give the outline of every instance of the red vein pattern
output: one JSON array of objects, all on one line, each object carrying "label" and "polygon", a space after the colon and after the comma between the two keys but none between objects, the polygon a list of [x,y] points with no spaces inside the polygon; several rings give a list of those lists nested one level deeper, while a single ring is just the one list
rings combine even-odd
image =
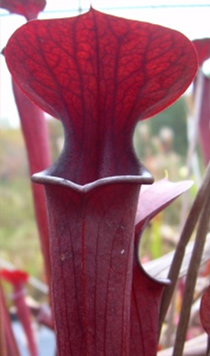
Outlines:
[{"label": "red vein pattern", "polygon": [[44,9],[46,5],[46,1],[44,0],[0,0],[0,7],[5,9],[12,13],[18,14],[23,16],[28,20],[36,19],[39,13],[40,12]]},{"label": "red vein pattern", "polygon": [[[92,188],[85,192],[81,188],[77,191],[70,185],[48,184],[45,187],[47,195],[51,240],[51,250],[53,301],[58,344],[59,356],[104,355],[129,355],[131,281],[133,253],[133,235],[135,212],[139,188],[139,183],[132,184],[128,178],[127,182],[119,183],[102,184]],[[123,205],[126,209],[126,215],[121,208]]]},{"label": "red vein pattern", "polygon": [[178,32],[159,26],[136,21],[127,20],[104,14],[92,9],[87,13],[73,18],[52,20],[32,21],[20,28],[11,38],[5,51],[8,66],[14,78],[27,95],[43,109],[58,118],[62,120],[66,134],[66,139],[63,154],[51,173],[74,181],[79,184],[83,184],[105,176],[129,174],[138,174],[139,165],[134,155],[132,145],[132,138],[133,130],[137,120],[150,117],[169,105],[183,93],[192,80],[197,68],[197,57],[191,42]]}]

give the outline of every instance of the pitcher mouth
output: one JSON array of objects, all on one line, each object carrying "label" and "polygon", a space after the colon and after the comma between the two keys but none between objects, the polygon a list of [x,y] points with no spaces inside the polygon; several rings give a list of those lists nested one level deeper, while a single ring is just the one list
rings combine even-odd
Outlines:
[{"label": "pitcher mouth", "polygon": [[138,185],[147,184],[152,184],[154,181],[154,179],[150,172],[143,167],[142,166],[141,175],[123,175],[100,178],[92,182],[81,185],[61,177],[53,176],[49,174],[47,170],[37,173],[32,175],[32,180],[34,183],[45,184],[49,184],[60,185],[72,188],[76,190],[82,192],[80,191],[86,192],[98,187],[102,185],[117,184],[140,184]]}]

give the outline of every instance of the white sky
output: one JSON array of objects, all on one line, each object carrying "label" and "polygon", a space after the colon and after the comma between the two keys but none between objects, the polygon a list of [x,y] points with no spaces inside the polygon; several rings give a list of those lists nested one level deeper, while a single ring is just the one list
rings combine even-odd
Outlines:
[{"label": "white sky", "polygon": [[[191,40],[204,37],[210,37],[210,0],[121,0],[92,0],[92,6],[101,11],[119,16],[144,21],[155,23],[175,29],[183,33]],[[3,56],[1,56],[0,61],[0,126],[4,126],[5,121],[9,122],[13,126],[17,126],[19,121],[12,93],[10,77]],[[61,0],[57,1],[53,0],[47,0],[47,5],[44,11],[39,18],[49,18],[73,16],[78,14],[79,3],[83,11],[87,11],[91,0]],[[12,33],[20,26],[25,23],[24,17],[16,15],[9,15],[7,11],[0,9],[0,49],[3,49]]]}]

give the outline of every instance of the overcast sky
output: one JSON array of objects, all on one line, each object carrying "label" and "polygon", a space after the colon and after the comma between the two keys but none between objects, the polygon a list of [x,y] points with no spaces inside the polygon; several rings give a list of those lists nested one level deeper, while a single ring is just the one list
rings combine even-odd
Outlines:
[{"label": "overcast sky", "polygon": [[[197,38],[210,37],[210,0],[149,0],[92,0],[92,6],[101,11],[123,17],[155,23],[175,29],[183,33],[192,40]],[[10,76],[6,67],[3,55],[0,59],[0,127],[6,120],[13,126],[17,126],[19,121],[12,94],[10,80]],[[79,9],[83,12],[88,10],[90,4],[90,0],[61,0],[57,1],[53,0],[48,0],[45,10],[39,18],[45,18],[74,16],[79,13]],[[0,10],[0,48],[2,49],[6,44],[11,34],[20,26],[25,22],[23,16],[13,15],[9,15],[7,11]]]}]

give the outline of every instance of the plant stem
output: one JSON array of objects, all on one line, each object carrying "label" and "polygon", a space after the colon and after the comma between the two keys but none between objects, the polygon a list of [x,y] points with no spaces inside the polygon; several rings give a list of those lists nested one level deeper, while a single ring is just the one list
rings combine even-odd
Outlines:
[{"label": "plant stem", "polygon": [[20,356],[16,341],[13,332],[11,324],[11,322],[7,309],[4,296],[2,287],[0,281],[0,355],[3,356]]},{"label": "plant stem", "polygon": [[208,196],[210,189],[210,162],[206,169],[205,176],[204,174],[203,182],[199,190],[192,206],[190,212],[188,216],[179,240],[169,273],[168,275],[168,279],[171,280],[171,284],[166,288],[163,295],[162,302],[160,310],[160,318],[159,325],[161,330],[161,328],[171,300],[176,284],[183,259],[185,252],[186,247],[189,241],[198,220],[204,204]]},{"label": "plant stem", "polygon": [[0,283],[0,355],[5,356],[7,356],[8,355],[6,345],[5,325],[5,319],[4,315],[5,313],[4,306],[5,308],[3,297],[3,293],[1,285],[1,281]]},{"label": "plant stem", "polygon": [[207,345],[206,356],[210,356],[210,338],[208,335]]},{"label": "plant stem", "polygon": [[207,233],[209,228],[210,206],[210,189],[209,191],[203,207],[197,231],[194,247],[189,268],[186,279],[185,289],[184,293],[182,306],[181,310],[179,323],[177,331],[174,349],[172,356],[181,356],[183,352],[186,334],[190,316],[191,307],[193,300],[193,296],[200,263],[202,255]]},{"label": "plant stem", "polygon": [[25,300],[25,292],[23,288],[21,289],[18,288],[14,290],[14,294],[13,297],[14,303],[17,309],[17,312],[18,318],[22,325],[26,335],[28,343],[28,348],[31,356],[38,356],[38,352],[37,347],[35,340],[30,316],[30,312]]},{"label": "plant stem", "polygon": [[[19,88],[13,80],[13,90],[16,103],[19,114],[24,139],[27,151],[29,168],[31,175],[47,168],[51,163],[49,142],[48,135],[47,126],[43,111],[28,99],[24,93]],[[36,185],[32,182],[32,189],[34,204],[36,218],[44,260],[45,267],[48,283],[50,282],[50,267],[49,244],[49,240],[47,222],[46,205],[43,187]]]},{"label": "plant stem", "polygon": [[197,184],[198,184],[198,180],[199,174],[195,166],[197,156],[196,155],[196,146],[198,139],[198,133],[200,117],[202,105],[202,101],[204,88],[204,74],[203,76],[202,70],[198,70],[197,77],[196,75],[197,80],[197,84],[196,86],[194,102],[195,102],[192,117],[188,117],[188,121],[191,120],[188,124],[188,131],[192,131],[188,133],[188,137],[189,145],[187,158],[187,162],[188,178],[192,172],[194,173],[194,177],[196,177]]}]

